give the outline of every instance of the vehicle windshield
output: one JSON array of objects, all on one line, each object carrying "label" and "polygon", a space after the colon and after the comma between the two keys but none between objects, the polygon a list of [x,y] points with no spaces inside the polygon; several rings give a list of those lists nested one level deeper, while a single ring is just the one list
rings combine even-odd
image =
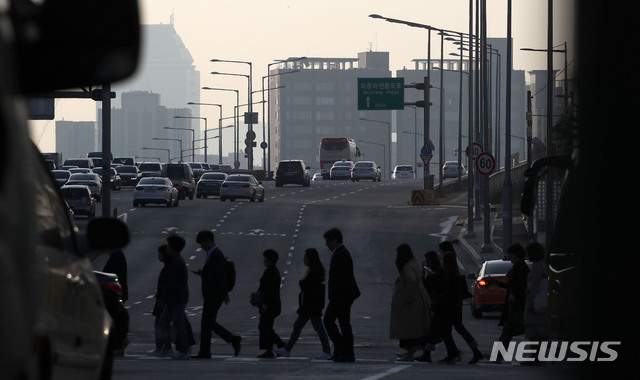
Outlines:
[{"label": "vehicle windshield", "polygon": [[93,181],[96,179],[96,175],[94,174],[89,174],[79,173],[75,173],[77,174],[72,174],[69,179],[72,180],[88,180]]},{"label": "vehicle windshield", "polygon": [[409,171],[413,170],[411,166],[398,166],[400,167],[396,167],[396,171]]},{"label": "vehicle windshield", "polygon": [[299,170],[301,166],[300,163],[301,162],[280,162],[278,169],[282,170],[285,169]]},{"label": "vehicle windshield", "polygon": [[134,166],[120,166],[116,168],[117,172],[122,173],[136,173],[136,167]]},{"label": "vehicle windshield", "polygon": [[354,167],[374,167],[374,163],[372,162],[359,162],[355,164]]},{"label": "vehicle windshield", "polygon": [[140,170],[159,171],[161,170],[160,164],[158,163],[142,163],[139,168]]},{"label": "vehicle windshield", "polygon": [[498,261],[494,262],[487,262],[484,272],[485,275],[502,275],[506,274],[508,270],[512,267],[512,263],[509,261]]},{"label": "vehicle windshield", "polygon": [[226,174],[222,173],[205,173],[201,178],[201,179],[212,180],[223,180],[227,178]]},{"label": "vehicle windshield", "polygon": [[69,178],[71,174],[70,172],[62,171],[55,171],[53,172],[52,173],[53,177],[56,178],[64,179]]},{"label": "vehicle windshield", "polygon": [[67,188],[62,188],[61,191],[64,198],[74,200],[88,197],[89,195],[87,189],[83,188],[78,188],[71,187]]},{"label": "vehicle windshield", "polygon": [[139,181],[139,185],[147,185],[151,184],[155,185],[162,184],[166,184],[166,182],[164,178],[150,177],[146,177],[148,178],[143,178]]},{"label": "vehicle windshield", "polygon": [[173,178],[179,178],[184,176],[184,168],[180,165],[171,165],[167,167],[167,176]]},{"label": "vehicle windshield", "polygon": [[227,177],[226,181],[247,182],[249,182],[251,181],[251,177],[246,175],[232,175],[228,177]]},{"label": "vehicle windshield", "polygon": [[352,163],[350,162],[338,162],[333,164],[334,167],[351,167],[352,165]]},{"label": "vehicle windshield", "polygon": [[202,167],[203,166],[199,163],[189,163],[190,166],[194,169],[201,169]]}]

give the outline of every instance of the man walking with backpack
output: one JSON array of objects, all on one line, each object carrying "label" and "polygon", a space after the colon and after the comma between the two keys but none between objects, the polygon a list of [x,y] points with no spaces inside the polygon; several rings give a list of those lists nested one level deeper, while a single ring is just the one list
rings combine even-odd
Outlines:
[{"label": "man walking with backpack", "polygon": [[200,348],[198,355],[192,356],[195,359],[211,359],[211,332],[214,332],[228,343],[232,344],[235,356],[239,355],[241,344],[241,337],[234,335],[216,321],[218,311],[223,302],[227,305],[230,300],[228,294],[228,284],[224,268],[225,262],[225,258],[221,250],[216,246],[213,232],[209,231],[201,231],[197,234],[196,241],[206,254],[206,261],[203,268],[192,272],[202,277],[203,309],[201,323]]}]

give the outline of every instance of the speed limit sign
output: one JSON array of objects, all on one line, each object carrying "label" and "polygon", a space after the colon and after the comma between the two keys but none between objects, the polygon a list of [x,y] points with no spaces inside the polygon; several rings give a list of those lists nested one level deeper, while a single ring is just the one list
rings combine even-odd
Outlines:
[{"label": "speed limit sign", "polygon": [[[479,154],[483,152],[483,149],[482,145],[476,142],[474,142],[471,147],[472,157],[473,160],[475,160]],[[467,147],[466,150],[466,155],[469,156],[469,147]]]},{"label": "speed limit sign", "polygon": [[487,152],[483,152],[478,155],[476,159],[476,168],[478,173],[482,175],[490,175],[495,169],[496,163],[494,158],[491,154]]}]

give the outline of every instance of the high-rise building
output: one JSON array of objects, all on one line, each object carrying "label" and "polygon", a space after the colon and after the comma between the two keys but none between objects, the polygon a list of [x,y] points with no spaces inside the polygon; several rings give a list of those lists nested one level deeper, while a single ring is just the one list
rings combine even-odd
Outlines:
[{"label": "high-rise building", "polygon": [[[364,156],[360,158],[375,161],[386,174],[393,169],[387,164],[390,156],[389,137],[391,122],[391,111],[358,111],[357,79],[367,77],[390,77],[389,62],[389,52],[369,52],[358,53],[358,58],[306,58],[299,60],[290,60],[279,64],[269,72],[269,88],[274,90],[269,91],[268,130],[265,138],[270,145],[270,161],[267,167],[274,172],[278,162],[285,159],[302,159],[310,166],[312,172],[319,172],[319,146],[322,139],[329,137],[342,137],[354,139]],[[262,157],[262,151],[259,147],[262,134],[257,132],[258,148],[253,149],[257,167]],[[381,123],[360,120],[364,118],[377,120]]]},{"label": "high-rise building", "polygon": [[98,147],[97,126],[95,121],[56,121],[56,151],[62,153],[63,159],[72,158],[82,158],[87,157],[87,153],[100,150]]},{"label": "high-rise building", "polygon": [[[111,122],[112,138],[112,151],[114,155],[137,156],[159,156],[166,161],[166,155],[161,152],[153,153],[147,150],[141,150],[143,146],[171,149],[171,159],[180,158],[180,153],[190,161],[192,153],[192,140],[201,139],[203,126],[199,119],[180,120],[180,128],[192,128],[195,132],[163,129],[166,127],[174,127],[178,124],[173,116],[198,116],[199,107],[189,108],[187,101],[199,102],[200,96],[200,74],[193,64],[193,58],[177,33],[172,23],[156,25],[142,25],[142,51],[138,70],[135,75],[128,80],[113,85],[112,89],[116,94],[116,98],[112,100]],[[170,141],[154,141],[152,137],[181,139],[183,152],[179,152],[179,143]],[[101,128],[102,118],[102,104],[98,101],[98,122]],[[101,143],[101,136],[97,136],[99,147]],[[195,152],[202,155],[202,149]]]}]

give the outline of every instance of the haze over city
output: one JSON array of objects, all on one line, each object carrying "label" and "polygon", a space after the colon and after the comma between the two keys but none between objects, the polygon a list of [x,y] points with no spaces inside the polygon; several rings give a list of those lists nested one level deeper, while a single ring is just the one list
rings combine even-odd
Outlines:
[{"label": "haze over city", "polygon": [[[364,51],[389,51],[389,63],[392,73],[404,67],[412,68],[412,60],[427,58],[427,31],[370,18],[370,13],[451,30],[468,32],[468,0],[455,0],[447,2],[399,0],[394,2],[353,0],[348,2],[333,0],[318,2],[306,0],[292,2],[280,0],[269,1],[245,0],[231,3],[205,0],[182,1],[176,0],[140,0],[141,24],[172,24],[194,60],[193,65],[201,74],[201,86],[239,88],[242,99],[246,97],[246,83],[239,78],[209,75],[211,71],[247,74],[247,65],[209,62],[213,58],[252,62],[254,90],[261,87],[261,77],[267,74],[267,65],[275,60],[303,56],[312,57],[351,58]],[[546,54],[520,51],[522,47],[546,48],[547,34],[547,1],[536,0],[528,2],[514,2],[512,22],[514,69],[521,70],[545,69],[546,65]],[[86,100],[56,100],[56,120],[31,122],[31,135],[41,151],[55,151],[55,121],[59,120],[78,121],[96,120],[96,104]],[[567,42],[570,55],[574,45],[572,0],[555,3],[554,16],[554,46]],[[507,6],[506,2],[487,2],[488,38],[506,38]],[[230,97],[204,92],[200,100],[204,102],[229,104],[225,108],[230,111],[235,103]],[[434,31],[431,37],[431,58],[439,58],[440,39]],[[217,109],[203,107],[201,116],[217,117]],[[446,59],[458,47],[445,42],[444,53]],[[554,66],[559,70],[563,64],[563,55],[555,55]],[[233,149],[230,142],[224,146],[225,154]]]}]

